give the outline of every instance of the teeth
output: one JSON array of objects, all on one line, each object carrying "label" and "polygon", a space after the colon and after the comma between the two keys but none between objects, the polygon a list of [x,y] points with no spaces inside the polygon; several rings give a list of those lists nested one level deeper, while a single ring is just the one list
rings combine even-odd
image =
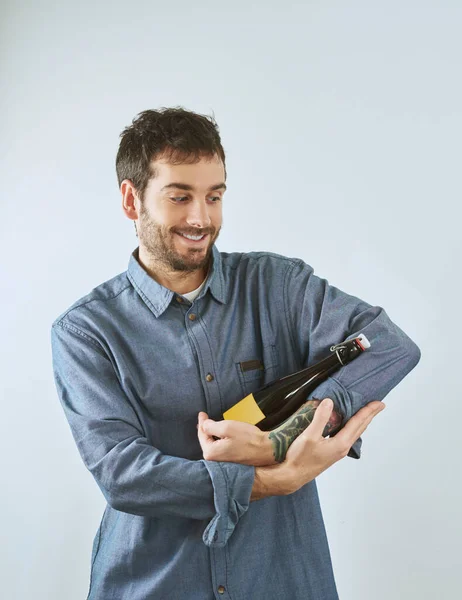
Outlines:
[{"label": "teeth", "polygon": [[192,240],[197,241],[203,238],[205,236],[201,235],[199,236],[195,236],[183,234],[182,233],[183,237],[185,237]]}]

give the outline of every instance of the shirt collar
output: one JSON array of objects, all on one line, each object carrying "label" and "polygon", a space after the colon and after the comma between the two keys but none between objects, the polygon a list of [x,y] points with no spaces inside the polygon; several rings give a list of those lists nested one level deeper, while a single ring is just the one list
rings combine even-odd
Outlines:
[{"label": "shirt collar", "polygon": [[[138,261],[139,246],[132,253],[130,257],[127,273],[129,280],[152,311],[158,318],[166,309],[175,295],[173,291],[163,286],[147,273]],[[214,244],[212,250],[212,262],[206,282],[199,295],[198,298],[203,297],[209,289],[214,298],[219,302],[225,304],[227,300],[223,273],[222,256]]]}]

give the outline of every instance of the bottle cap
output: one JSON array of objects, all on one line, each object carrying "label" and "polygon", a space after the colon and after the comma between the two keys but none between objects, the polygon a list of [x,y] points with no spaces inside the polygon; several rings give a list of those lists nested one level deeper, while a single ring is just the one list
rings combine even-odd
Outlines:
[{"label": "bottle cap", "polygon": [[356,339],[358,340],[365,350],[371,347],[371,345],[367,338],[364,334],[360,334]]}]

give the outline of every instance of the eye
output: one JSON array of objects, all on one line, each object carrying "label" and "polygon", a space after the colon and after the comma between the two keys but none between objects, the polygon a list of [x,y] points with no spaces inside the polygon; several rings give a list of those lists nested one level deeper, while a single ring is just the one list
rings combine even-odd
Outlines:
[{"label": "eye", "polygon": [[215,197],[210,197],[210,200],[214,203],[215,203],[221,200],[221,197],[219,196],[213,196]]},{"label": "eye", "polygon": [[189,198],[187,197],[172,197],[169,199],[171,199],[176,202],[181,203],[187,200]]}]

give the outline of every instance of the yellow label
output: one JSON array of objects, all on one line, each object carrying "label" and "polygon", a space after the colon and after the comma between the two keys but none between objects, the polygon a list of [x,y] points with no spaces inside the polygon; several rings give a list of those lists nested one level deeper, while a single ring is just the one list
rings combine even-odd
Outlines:
[{"label": "yellow label", "polygon": [[265,418],[265,414],[261,410],[254,399],[253,394],[247,396],[225,412],[223,416],[225,420],[233,420],[250,423],[250,424],[255,425],[256,424]]}]

